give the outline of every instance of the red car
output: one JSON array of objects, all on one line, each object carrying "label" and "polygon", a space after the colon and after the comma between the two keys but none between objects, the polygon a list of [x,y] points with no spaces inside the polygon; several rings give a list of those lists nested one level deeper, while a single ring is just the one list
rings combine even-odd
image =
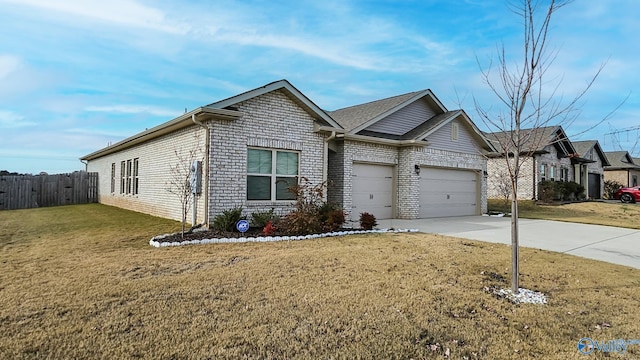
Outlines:
[{"label": "red car", "polygon": [[631,203],[640,201],[640,186],[636,186],[634,187],[624,187],[618,190],[614,198],[620,200],[624,203]]}]

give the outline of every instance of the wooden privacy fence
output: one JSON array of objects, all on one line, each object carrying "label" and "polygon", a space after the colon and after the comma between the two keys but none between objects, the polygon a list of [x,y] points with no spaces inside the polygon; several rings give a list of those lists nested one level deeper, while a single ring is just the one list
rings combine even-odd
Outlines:
[{"label": "wooden privacy fence", "polygon": [[88,203],[97,202],[98,198],[98,173],[79,172],[50,175],[38,175],[0,176],[0,210],[7,210]]}]

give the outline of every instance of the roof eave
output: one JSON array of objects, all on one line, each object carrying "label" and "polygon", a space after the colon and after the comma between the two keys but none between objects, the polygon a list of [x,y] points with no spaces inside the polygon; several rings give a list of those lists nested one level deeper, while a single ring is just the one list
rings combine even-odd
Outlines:
[{"label": "roof eave", "polygon": [[318,123],[314,124],[314,132],[318,133],[322,132],[326,132],[333,133],[333,132],[338,133],[345,133],[346,131],[345,129],[328,126],[324,126],[318,125]]},{"label": "roof eave", "polygon": [[79,159],[86,161],[95,159],[130,147],[141,143],[167,134],[194,124],[191,117],[195,116],[197,120],[204,121],[213,119],[228,120],[234,120],[242,116],[241,112],[225,109],[218,109],[207,107],[199,107],[176,118],[152,128],[144,131],[111,145],[82,157]]},{"label": "roof eave", "polygon": [[350,140],[371,143],[378,144],[394,146],[398,147],[415,146],[427,146],[430,144],[426,141],[416,140],[415,139],[407,140],[397,140],[381,138],[362,135],[350,134],[339,134],[335,136],[339,139]]}]

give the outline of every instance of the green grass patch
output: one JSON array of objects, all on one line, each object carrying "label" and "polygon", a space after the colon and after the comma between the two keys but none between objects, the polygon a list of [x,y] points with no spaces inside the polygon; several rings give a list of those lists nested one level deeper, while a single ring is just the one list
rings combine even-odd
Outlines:
[{"label": "green grass patch", "polygon": [[[147,245],[151,236],[179,229],[179,223],[106,206],[96,204],[0,212],[0,304],[0,358],[282,358],[444,358],[448,348],[451,359],[578,358],[577,341],[584,336],[600,340],[639,338],[640,270],[535,249],[521,249],[521,286],[547,294],[548,305],[514,305],[485,292],[484,287],[509,287],[510,247],[503,245],[416,233],[362,235],[293,242],[204,245],[156,249]],[[624,358],[640,358],[640,344],[629,347]]]}]

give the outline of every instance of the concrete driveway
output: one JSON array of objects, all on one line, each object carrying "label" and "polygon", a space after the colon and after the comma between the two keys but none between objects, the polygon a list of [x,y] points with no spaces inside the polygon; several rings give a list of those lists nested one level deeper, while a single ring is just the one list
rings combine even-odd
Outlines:
[{"label": "concrete driveway", "polygon": [[[640,230],[604,226],[531,219],[519,219],[520,246],[547,250],[589,258],[632,267],[640,269]],[[378,227],[385,228],[418,229],[423,232],[497,243],[511,244],[510,227],[510,218],[503,217],[477,216],[410,220],[378,220]]]}]

